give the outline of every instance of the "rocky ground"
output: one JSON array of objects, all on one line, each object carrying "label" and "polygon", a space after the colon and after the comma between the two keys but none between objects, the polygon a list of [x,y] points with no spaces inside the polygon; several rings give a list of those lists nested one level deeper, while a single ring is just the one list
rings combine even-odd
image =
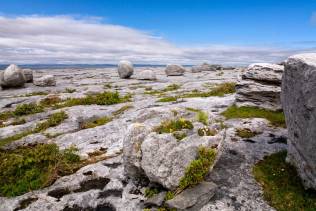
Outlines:
[{"label": "rocky ground", "polygon": [[[157,102],[161,96],[154,94],[145,94],[153,90],[162,90],[172,84],[179,84],[180,88],[162,93],[168,96],[177,95],[195,90],[208,90],[211,85],[227,82],[236,82],[243,69],[207,71],[193,73],[187,72],[182,76],[166,76],[163,68],[152,68],[156,74],[157,80],[138,80],[138,74],[143,68],[136,68],[133,76],[129,79],[120,79],[115,68],[103,69],[75,69],[53,70],[37,70],[34,74],[34,79],[48,73],[55,76],[57,82],[56,86],[46,87],[39,87],[32,84],[26,84],[24,88],[14,89],[7,89],[0,91],[0,107],[1,111],[13,110],[18,104],[38,102],[49,96],[45,95],[34,95],[30,93],[45,92],[51,95],[57,95],[60,99],[76,98],[105,91],[118,91],[121,95],[132,94],[132,100],[129,102],[106,106],[94,105],[83,105],[61,108],[69,117],[58,126],[49,128],[41,134],[33,134],[12,143],[6,147],[12,148],[34,142],[49,142],[56,143],[62,150],[75,145],[81,158],[86,159],[97,153],[104,157],[101,160],[83,167],[74,174],[60,178],[52,185],[44,189],[27,193],[21,196],[10,198],[0,198],[0,210],[48,210],[116,210],[120,211],[133,210],[143,210],[143,203],[146,199],[143,194],[145,187],[136,186],[124,175],[123,158],[123,142],[131,124],[140,122],[149,125],[157,125],[175,111],[185,112],[185,108],[192,108],[202,110],[208,113],[210,122],[223,122],[226,126],[222,154],[214,168],[206,177],[206,181],[214,182],[218,187],[213,198],[199,210],[275,210],[264,201],[261,188],[252,175],[252,168],[254,164],[265,156],[286,148],[286,144],[275,141],[279,137],[286,137],[286,129],[273,127],[264,119],[239,119],[227,120],[219,114],[235,103],[235,94],[229,94],[222,97],[197,97],[179,99],[173,102]],[[27,116],[25,124],[11,125],[0,128],[0,140],[25,131],[44,119],[53,111],[44,112]],[[84,129],[80,127],[81,123],[111,115],[122,108],[126,108],[106,124],[92,128]],[[235,134],[236,128],[250,128],[261,133],[250,139],[242,139]],[[22,203],[27,203],[26,207],[20,207]]]}]

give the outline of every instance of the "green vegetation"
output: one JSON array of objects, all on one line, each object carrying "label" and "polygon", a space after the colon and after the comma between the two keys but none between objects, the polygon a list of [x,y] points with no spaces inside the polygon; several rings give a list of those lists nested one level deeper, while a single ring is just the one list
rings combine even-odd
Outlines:
[{"label": "green vegetation", "polygon": [[104,83],[104,88],[107,89],[111,89],[112,87],[111,83],[106,83],[105,85]]},{"label": "green vegetation", "polygon": [[251,129],[245,128],[241,128],[243,129],[237,129],[236,132],[237,135],[242,138],[251,138],[257,135],[257,133],[250,130]]},{"label": "green vegetation", "polygon": [[167,97],[161,98],[156,102],[172,102],[177,101],[177,97],[169,96]]},{"label": "green vegetation", "polygon": [[216,156],[216,150],[212,148],[200,147],[198,153],[198,157],[197,159],[192,161],[186,169],[185,174],[181,179],[179,184],[179,188],[178,191],[181,191],[188,187],[191,187],[198,184],[199,183],[204,180],[204,178],[208,172],[210,167],[212,166],[215,160]]},{"label": "green vegetation", "polygon": [[208,125],[209,121],[208,123],[208,115],[207,113],[202,111],[198,111],[197,114],[196,119],[197,117],[197,120],[205,125]]},{"label": "green vegetation", "polygon": [[169,191],[166,193],[165,200],[165,201],[173,199],[175,197],[175,193],[171,191]]},{"label": "green vegetation", "polygon": [[13,112],[14,115],[16,116],[20,116],[32,114],[43,112],[43,107],[38,105],[34,103],[29,103],[31,104],[22,104],[17,106]]},{"label": "green vegetation", "polygon": [[282,151],[271,155],[266,157],[261,161],[256,164],[253,168],[253,172],[256,180],[263,186],[265,200],[267,200],[272,207],[279,211],[299,210],[303,211],[304,210],[316,210],[316,192],[309,190],[305,190],[297,173],[296,168],[285,162],[286,155],[286,151]]},{"label": "green vegetation", "polygon": [[190,107],[186,107],[185,109],[192,112],[198,112],[202,110],[199,109],[192,108]]},{"label": "green vegetation", "polygon": [[159,190],[156,188],[146,188],[145,191],[144,197],[145,195],[145,197],[150,198],[159,193]]},{"label": "green vegetation", "polygon": [[110,118],[106,116],[104,117],[102,117],[97,119],[93,121],[89,121],[85,122],[80,125],[80,129],[85,129],[92,128],[103,125],[113,120],[111,119],[113,118]]},{"label": "green vegetation", "polygon": [[91,105],[95,104],[100,105],[109,105],[126,102],[130,100],[131,96],[132,95],[126,95],[122,97],[120,96],[118,92],[104,92],[94,95],[89,95],[85,97],[81,98],[74,98],[68,99],[61,103],[56,106],[57,108],[68,107],[79,105]]},{"label": "green vegetation", "polygon": [[190,121],[183,118],[180,118],[176,120],[171,120],[162,122],[160,126],[155,129],[156,132],[160,134],[165,133],[172,133],[176,131],[180,131],[183,129],[193,129],[193,125]]},{"label": "green vegetation", "polygon": [[186,98],[203,97],[219,96],[221,97],[225,95],[226,94],[230,94],[235,93],[235,86],[236,84],[231,82],[227,82],[227,83],[218,84],[209,91],[203,92],[198,91],[194,91],[190,93],[187,93],[180,96],[179,98]]},{"label": "green vegetation", "polygon": [[23,118],[17,118],[19,119],[15,119],[11,124],[12,125],[19,125],[27,123],[25,122],[27,121]]},{"label": "green vegetation", "polygon": [[112,113],[113,116],[118,116],[122,114],[126,111],[134,107],[131,105],[126,105],[117,110],[113,112]]},{"label": "green vegetation", "polygon": [[174,91],[180,88],[181,86],[182,85],[175,84],[171,84],[167,86],[163,89],[159,90],[154,90],[150,89],[150,90],[145,92],[145,94],[155,95],[159,95],[157,94],[161,95],[165,93],[166,92]]},{"label": "green vegetation", "polygon": [[49,127],[53,127],[58,125],[67,118],[68,118],[66,113],[63,111],[52,114],[46,121],[37,124],[35,128],[35,129],[25,131],[14,135],[3,139],[0,139],[0,147],[12,142],[20,139],[26,136],[34,133],[38,133],[43,131],[49,128]]},{"label": "green vegetation", "polygon": [[46,145],[38,145],[32,148],[21,148],[10,151],[0,151],[0,196],[11,197],[20,195],[24,193],[51,185],[58,177],[70,174],[74,172],[79,168],[80,160],[79,156],[75,154],[76,149],[72,148],[61,151],[60,152],[56,144],[48,144]]},{"label": "green vegetation", "polygon": [[283,112],[277,111],[272,111],[260,108],[252,107],[238,107],[234,104],[221,114],[228,119],[237,118],[264,118],[270,121],[271,124],[275,126],[282,127],[286,128],[285,118]]},{"label": "green vegetation", "polygon": [[38,92],[34,92],[23,95],[20,97],[26,97],[35,96],[42,95],[46,95],[49,93],[45,92],[39,91]]},{"label": "green vegetation", "polygon": [[187,134],[185,132],[181,131],[176,131],[172,133],[175,138],[179,141],[185,138],[186,136],[187,138]]},{"label": "green vegetation", "polygon": [[[230,94],[235,93],[235,83],[228,82],[226,83],[218,84],[209,91],[202,92],[198,90],[193,90],[193,91],[189,93],[185,93],[177,96],[170,97],[166,97],[159,99],[159,102],[170,102],[172,98],[172,101],[176,101],[177,99],[184,98],[206,97],[217,96],[222,97],[226,94]],[[170,101],[167,100],[170,99]]]},{"label": "green vegetation", "polygon": [[62,102],[62,101],[58,95],[51,95],[45,98],[40,101],[40,105],[44,107],[49,107],[54,106],[59,103]]},{"label": "green vegetation", "polygon": [[201,136],[215,136],[217,132],[213,129],[206,127],[202,128],[199,128],[198,131],[198,135]]},{"label": "green vegetation", "polygon": [[66,88],[65,91],[67,93],[72,93],[76,92],[76,89],[72,88]]}]

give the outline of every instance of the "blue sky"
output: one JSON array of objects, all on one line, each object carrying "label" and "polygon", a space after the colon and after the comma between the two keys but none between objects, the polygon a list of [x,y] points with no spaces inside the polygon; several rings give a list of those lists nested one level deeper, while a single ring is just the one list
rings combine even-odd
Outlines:
[{"label": "blue sky", "polygon": [[[167,62],[166,56],[172,57],[172,61],[177,61],[181,63],[194,63],[208,60],[207,54],[227,53],[230,47],[235,54],[239,50],[246,53],[238,62],[242,63],[261,62],[260,57],[251,58],[251,53],[258,48],[263,61],[273,62],[282,59],[292,53],[315,51],[316,44],[316,0],[284,0],[278,1],[267,0],[261,1],[251,0],[216,0],[212,1],[200,0],[124,0],[101,1],[97,0],[11,0],[0,2],[0,16],[9,22],[18,18],[38,17],[39,18],[56,17],[56,21],[65,22],[58,18],[63,15],[73,20],[82,22],[107,26],[118,26],[134,30],[150,39],[158,40],[162,40],[162,45],[169,44],[183,52],[174,51],[174,55],[161,55],[161,60],[157,54],[151,62],[147,57],[145,62],[162,63]],[[115,57],[106,59],[107,62],[115,62],[123,57],[140,62],[144,55],[131,57],[130,53],[120,54]],[[28,43],[37,40],[27,40],[27,47],[30,51],[41,50],[40,45],[33,48]],[[229,63],[230,54],[225,57],[215,59],[219,63]],[[263,55],[262,50],[270,50],[276,52],[272,55]],[[63,62],[60,60],[47,57],[45,62]],[[141,40],[138,45],[151,45],[150,41]],[[203,51],[200,60],[191,54]],[[0,58],[0,62],[12,61],[12,58]],[[7,49],[16,47],[7,45],[2,47]],[[64,62],[72,62],[71,58],[67,58]],[[1,36],[10,36],[2,31]],[[133,43],[138,43],[137,38],[134,37]],[[24,62],[33,62],[29,60],[24,58]],[[161,45],[156,42],[152,47]],[[103,50],[108,50],[110,46],[106,46]],[[92,62],[103,62],[96,59]],[[121,37],[126,41],[129,37]],[[42,40],[49,43],[49,39]],[[210,48],[218,50],[213,52]],[[28,22],[31,26],[34,22]],[[214,59],[210,54],[210,60]],[[17,62],[23,62],[20,58]]]}]

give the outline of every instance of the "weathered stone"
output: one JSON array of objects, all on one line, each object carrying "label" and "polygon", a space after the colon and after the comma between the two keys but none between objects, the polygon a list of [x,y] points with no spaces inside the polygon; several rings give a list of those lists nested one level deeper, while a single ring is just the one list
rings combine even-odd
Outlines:
[{"label": "weathered stone", "polygon": [[56,84],[56,80],[54,76],[52,75],[47,75],[43,76],[34,80],[34,85],[39,86],[45,87],[46,86],[55,86]]},{"label": "weathered stone", "polygon": [[16,65],[12,64],[4,70],[3,74],[1,74],[0,79],[0,84],[2,88],[19,87],[20,87],[24,86],[25,82],[25,77],[22,70]]},{"label": "weathered stone", "polygon": [[180,65],[170,64],[172,65],[167,65],[166,69],[165,70],[166,75],[169,76],[180,76],[184,74],[185,70],[186,69],[182,66]]},{"label": "weathered stone", "polygon": [[204,206],[214,195],[217,188],[217,186],[212,182],[201,182],[201,183],[191,188],[189,188],[177,195],[173,199],[166,201],[167,206],[171,208],[177,208],[175,209],[180,210],[193,211],[198,210]]},{"label": "weathered stone", "polygon": [[140,80],[155,80],[157,79],[156,76],[155,72],[152,70],[144,70],[140,72],[138,78]]},{"label": "weathered stone", "polygon": [[151,182],[155,182],[160,184],[164,186],[165,188],[173,190],[177,188],[181,179],[184,175],[187,167],[192,161],[196,159],[199,147],[204,146],[206,147],[219,146],[223,138],[220,135],[216,136],[206,136],[202,137],[195,135],[188,137],[179,142],[170,134],[161,134],[151,133],[143,142],[141,146],[142,158],[141,162],[141,166],[144,171]]},{"label": "weathered stone", "polygon": [[155,206],[159,207],[163,204],[166,194],[166,192],[161,192],[157,194],[152,197],[147,199],[144,203],[145,206]]},{"label": "weathered stone", "polygon": [[286,122],[289,134],[289,147],[287,160],[291,163],[296,166],[299,174],[302,179],[303,183],[306,188],[312,188],[316,189],[316,129],[316,69],[316,53],[311,53],[309,54],[301,54],[290,57],[285,64],[285,70],[282,83],[282,102],[284,111],[286,118]]},{"label": "weathered stone", "polygon": [[133,65],[130,61],[128,61],[122,60],[124,61],[120,61],[118,65],[118,73],[120,78],[125,79],[130,78],[133,74],[134,70]]},{"label": "weathered stone", "polygon": [[10,143],[2,147],[1,148],[5,150],[13,150],[19,147],[25,147],[34,146],[38,144],[45,144],[50,143],[47,137],[41,134],[31,134],[21,139]]},{"label": "weathered stone", "polygon": [[28,83],[33,82],[33,71],[30,69],[24,69],[22,70],[25,77],[25,82]]},{"label": "weathered stone", "polygon": [[280,87],[283,70],[283,66],[272,64],[260,63],[250,65],[247,69],[242,75],[236,86],[236,102],[237,106],[254,106],[272,110],[281,110],[281,103],[280,99],[281,87]]},{"label": "weathered stone", "polygon": [[135,179],[136,179],[144,175],[144,173],[141,167],[141,157],[142,159],[141,145],[147,135],[149,134],[150,130],[147,129],[145,125],[138,123],[134,123],[129,127],[126,135],[125,136],[123,143],[123,150],[124,168],[126,175]]},{"label": "weathered stone", "polygon": [[202,65],[198,66],[196,66],[192,67],[191,71],[194,73],[195,72],[210,71],[216,71],[217,69],[217,67],[213,65],[211,65],[207,63],[203,63]]}]

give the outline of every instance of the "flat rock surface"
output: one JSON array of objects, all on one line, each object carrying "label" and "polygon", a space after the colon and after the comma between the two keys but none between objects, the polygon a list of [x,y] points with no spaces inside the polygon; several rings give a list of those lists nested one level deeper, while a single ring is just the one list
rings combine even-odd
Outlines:
[{"label": "flat rock surface", "polygon": [[[235,102],[235,94],[226,95],[223,97],[187,98],[172,102],[156,102],[160,97],[176,95],[194,90],[207,91],[211,85],[226,82],[236,82],[241,70],[223,70],[219,77],[219,71],[205,71],[194,73],[186,71],[183,76],[177,76],[167,77],[163,67],[150,68],[156,76],[155,81],[137,79],[139,73],[149,67],[134,68],[134,75],[129,79],[120,79],[116,68],[84,69],[65,69],[37,70],[33,71],[34,80],[44,75],[54,75],[56,79],[56,86],[40,87],[27,83],[24,88],[12,89],[7,89],[0,91],[0,111],[12,110],[19,104],[25,103],[38,102],[46,97],[45,95],[31,95],[36,92],[44,92],[57,95],[62,99],[83,97],[88,94],[106,91],[118,91],[121,95],[132,94],[132,101],[127,103],[105,106],[92,105],[68,107],[60,109],[66,112],[69,118],[59,125],[48,129],[43,133],[53,135],[48,139],[63,149],[75,145],[79,150],[79,155],[83,158],[87,158],[95,152],[101,153],[106,159],[86,166],[80,169],[74,174],[59,178],[54,184],[46,188],[27,193],[17,197],[10,198],[0,197],[0,211],[13,211],[27,200],[34,199],[24,210],[34,211],[39,210],[86,210],[90,209],[128,211],[143,210],[142,204],[146,200],[141,191],[141,187],[136,186],[127,179],[124,173],[122,154],[123,148],[123,141],[129,126],[133,123],[142,123],[148,126],[155,125],[164,120],[164,116],[153,112],[147,112],[152,108],[162,108],[171,113],[178,108],[193,108],[207,111],[212,121],[223,121],[228,126],[227,133],[227,141],[224,146],[225,150],[212,171],[207,177],[207,181],[215,183],[218,187],[213,198],[199,210],[274,210],[263,200],[261,186],[255,181],[251,172],[253,164],[265,156],[286,148],[286,144],[276,143],[270,143],[273,136],[287,135],[284,129],[267,127],[262,134],[253,138],[250,143],[235,136],[235,129],[244,124],[248,127],[257,128],[263,121],[249,121],[245,124],[244,120],[225,121],[220,113]],[[20,125],[0,128],[0,137],[6,137],[33,127],[37,122],[47,118],[49,112],[42,113],[26,116],[27,123]],[[80,122],[90,120],[109,115],[127,105],[132,106],[108,123],[94,128],[80,129]],[[162,90],[171,84],[182,85],[179,89],[162,93],[164,95],[145,93],[151,90]],[[43,136],[38,135],[29,137],[25,140],[19,140],[21,145],[28,144],[33,141],[45,140]]]}]

